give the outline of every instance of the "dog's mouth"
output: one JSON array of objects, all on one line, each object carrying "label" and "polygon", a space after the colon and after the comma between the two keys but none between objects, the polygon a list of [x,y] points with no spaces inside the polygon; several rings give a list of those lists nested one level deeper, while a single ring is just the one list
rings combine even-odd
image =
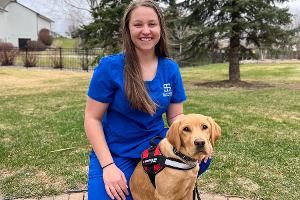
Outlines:
[{"label": "dog's mouth", "polygon": [[198,149],[200,148],[196,148],[195,154],[198,156],[201,156],[209,154],[208,153],[204,148]]},{"label": "dog's mouth", "polygon": [[207,153],[205,149],[201,148],[202,149],[197,148],[196,151],[197,154],[206,154]]},{"label": "dog's mouth", "polygon": [[212,148],[209,142],[208,142],[204,140],[197,140],[194,142],[195,146],[194,148],[195,155],[203,156],[204,155],[210,155],[212,152]]},{"label": "dog's mouth", "polygon": [[196,158],[197,156],[199,160],[200,157],[200,159],[204,157],[202,156],[206,156],[211,155],[210,151],[204,147],[201,148],[197,147],[196,149],[195,147],[194,155]]}]

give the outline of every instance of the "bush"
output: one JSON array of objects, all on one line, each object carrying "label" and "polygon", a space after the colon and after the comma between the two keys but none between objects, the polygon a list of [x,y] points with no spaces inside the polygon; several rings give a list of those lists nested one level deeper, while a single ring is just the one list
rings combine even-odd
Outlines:
[{"label": "bush", "polygon": [[28,50],[33,51],[43,51],[47,48],[45,44],[40,41],[29,41],[28,40],[27,45]]},{"label": "bush", "polygon": [[56,48],[53,56],[51,59],[53,68],[56,69],[60,69],[64,68],[62,61],[62,57],[60,56],[61,52],[61,48],[57,49]]},{"label": "bush", "polygon": [[37,63],[37,57],[36,55],[32,53],[29,53],[23,57],[24,67],[35,67]]},{"label": "bush", "polygon": [[14,65],[15,59],[16,58],[18,54],[18,50],[10,43],[0,43],[0,62],[2,66],[7,66]]},{"label": "bush", "polygon": [[50,46],[51,45],[53,41],[53,37],[50,35],[50,31],[48,29],[44,28],[42,29],[41,29],[38,35],[38,41],[40,41],[44,44],[48,46]]},{"label": "bush", "polygon": [[61,62],[59,57],[53,57],[52,60],[53,68],[56,69],[60,69],[64,68],[63,64]]}]

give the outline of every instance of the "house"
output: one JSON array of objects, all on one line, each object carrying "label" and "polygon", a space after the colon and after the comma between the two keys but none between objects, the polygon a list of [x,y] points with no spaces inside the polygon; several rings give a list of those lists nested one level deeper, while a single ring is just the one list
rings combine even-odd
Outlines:
[{"label": "house", "polygon": [[38,40],[38,33],[42,28],[46,28],[51,30],[51,25],[54,21],[21,4],[16,1],[18,0],[0,0],[0,41],[12,43],[15,47],[24,48],[26,45],[28,40]]}]

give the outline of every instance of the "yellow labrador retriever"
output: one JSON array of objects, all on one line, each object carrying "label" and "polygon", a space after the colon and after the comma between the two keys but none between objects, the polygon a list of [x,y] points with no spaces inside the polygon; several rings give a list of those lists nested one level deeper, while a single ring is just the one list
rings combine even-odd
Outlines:
[{"label": "yellow labrador retriever", "polygon": [[[187,168],[184,170],[176,169],[176,167],[168,167],[168,165],[155,175],[155,188],[148,176],[145,172],[141,161],[137,166],[130,180],[130,188],[134,200],[193,200],[193,190],[196,182],[199,169],[199,162],[207,155],[212,155],[214,143],[217,140],[221,133],[221,129],[217,123],[210,117],[197,114],[188,114],[173,122],[167,134],[166,138],[162,139],[158,145],[162,154],[169,159],[166,159],[171,163],[175,160],[183,161],[178,166],[182,165]],[[185,166],[191,166],[190,168]]]}]

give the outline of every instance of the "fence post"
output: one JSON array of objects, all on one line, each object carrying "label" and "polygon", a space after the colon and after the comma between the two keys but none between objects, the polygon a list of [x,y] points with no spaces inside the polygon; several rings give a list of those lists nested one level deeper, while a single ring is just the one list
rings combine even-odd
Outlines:
[{"label": "fence post", "polygon": [[25,60],[25,64],[24,62],[26,68],[28,68],[27,62],[28,58],[28,47],[26,46]]},{"label": "fence post", "polygon": [[88,59],[89,50],[87,49],[85,49],[86,61],[86,69],[88,73],[89,69],[89,65],[88,67],[89,64]]},{"label": "fence post", "polygon": [[63,66],[62,61],[62,48],[60,46],[59,50],[60,50],[59,54],[60,52],[60,68],[62,71]]},{"label": "fence post", "polygon": [[79,50],[80,59],[81,65],[81,69],[84,70],[85,70],[84,56],[84,52],[83,54],[80,48]]}]

